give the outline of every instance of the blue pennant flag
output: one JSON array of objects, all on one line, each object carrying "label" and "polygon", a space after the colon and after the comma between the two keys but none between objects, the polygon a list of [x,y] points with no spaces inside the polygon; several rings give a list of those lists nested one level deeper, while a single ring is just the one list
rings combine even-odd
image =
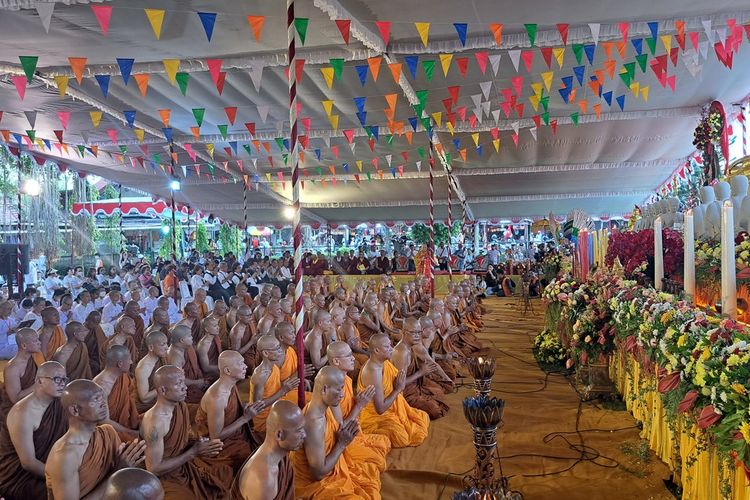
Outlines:
[{"label": "blue pennant flag", "polygon": [[564,86],[568,89],[572,88],[573,76],[565,76],[567,77],[562,77],[561,80],[562,81]]},{"label": "blue pennant flag", "polygon": [[130,59],[124,58],[117,58],[117,60],[123,81],[126,86],[128,84],[132,69],[135,60],[131,58]]},{"label": "blue pennant flag", "polygon": [[128,124],[130,128],[133,128],[136,115],[136,111],[134,110],[124,110],[123,113]]},{"label": "blue pennant flag", "polygon": [[659,23],[657,22],[649,22],[647,23],[652,35],[652,38],[655,39],[657,38],[659,29]]},{"label": "blue pennant flag", "polygon": [[349,164],[347,163],[343,163],[343,168],[345,172],[345,173],[349,173]]},{"label": "blue pennant flag", "polygon": [[368,72],[368,65],[356,65],[355,68],[359,77],[362,86],[364,86],[366,83]]},{"label": "blue pennant flag", "polygon": [[476,149],[479,157],[483,156],[482,155],[482,152],[483,148],[481,144],[479,145],[478,145]]},{"label": "blue pennant flag", "polygon": [[42,139],[47,149],[51,149],[51,144],[50,140],[46,139]]},{"label": "blue pennant flag", "polygon": [[603,92],[602,96],[610,107],[612,103],[612,91],[609,91],[604,93]]},{"label": "blue pennant flag", "polygon": [[413,129],[414,132],[418,131],[417,130],[417,118],[415,117],[409,117],[408,120]]},{"label": "blue pennant flag", "polygon": [[290,151],[290,139],[286,138],[283,141],[284,146],[287,151]]},{"label": "blue pennant flag", "polygon": [[465,47],[466,42],[467,28],[467,24],[465,23],[454,23],[453,25],[457,32],[459,39],[460,40],[463,47]]},{"label": "blue pennant flag", "polygon": [[409,69],[413,79],[416,79],[416,75],[417,67],[419,59],[419,56],[413,55],[415,56],[407,56],[406,55],[405,60]]},{"label": "blue pennant flag", "polygon": [[393,177],[395,178],[396,176],[396,169],[395,167],[391,167],[391,172]]},{"label": "blue pennant flag", "polygon": [[460,139],[456,138],[457,139],[453,139],[453,143],[455,148],[457,151],[460,150]]},{"label": "blue pennant flag", "polygon": [[104,98],[108,98],[108,92],[110,80],[110,75],[95,75],[95,78],[99,85]]},{"label": "blue pennant flag", "polygon": [[317,148],[319,149],[315,149],[315,154],[318,161],[320,161],[321,157],[321,149]]},{"label": "blue pennant flag", "polygon": [[359,112],[364,112],[364,109],[366,101],[366,97],[354,97],[353,99],[356,106]]},{"label": "blue pennant flag", "polygon": [[428,137],[431,141],[433,137],[433,128],[431,125],[427,128]]},{"label": "blue pennant flag", "polygon": [[17,143],[18,143],[20,149],[22,147],[23,141],[21,134],[15,133],[12,134]]},{"label": "blue pennant flag", "polygon": [[367,112],[358,112],[357,114],[358,120],[359,118],[360,123],[363,127],[367,124],[366,123]]},{"label": "blue pennant flag", "polygon": [[617,96],[616,99],[617,102],[622,112],[623,110],[624,112],[625,95],[623,94],[624,95]]},{"label": "blue pennant flag", "polygon": [[229,141],[228,143],[235,155],[237,155],[238,143],[237,141]]},{"label": "blue pennant flag", "polygon": [[592,43],[593,44],[588,44],[584,45],[584,50],[586,54],[588,60],[590,64],[593,64],[595,53],[596,45]]},{"label": "blue pennant flag", "polygon": [[170,127],[165,127],[167,128],[162,128],[162,132],[163,132],[166,139],[169,143],[173,142],[173,129]]},{"label": "blue pennant flag", "polygon": [[369,129],[371,133],[376,141],[379,139],[379,128],[376,124],[375,126],[368,126]]},{"label": "blue pennant flag", "polygon": [[571,88],[566,87],[564,88],[559,89],[559,92],[564,102],[567,104],[569,103],[569,97],[571,90]]},{"label": "blue pennant flag", "polygon": [[197,12],[198,15],[205,31],[208,41],[211,42],[212,35],[217,14],[215,13],[201,12]]},{"label": "blue pennant flag", "polygon": [[637,55],[641,55],[642,53],[643,45],[643,41],[642,37],[637,39],[632,39],[631,42],[636,51]]},{"label": "blue pennant flag", "polygon": [[581,86],[583,85],[583,79],[585,72],[585,66],[581,65],[583,66],[578,66],[573,68],[574,73],[578,81]]}]

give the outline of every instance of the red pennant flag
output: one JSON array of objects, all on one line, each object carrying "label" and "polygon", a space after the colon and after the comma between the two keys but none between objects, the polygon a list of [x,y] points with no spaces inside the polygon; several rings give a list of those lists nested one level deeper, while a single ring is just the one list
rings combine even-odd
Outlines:
[{"label": "red pennant flag", "polygon": [[300,118],[300,122],[307,133],[309,133],[311,128],[311,118],[309,117],[303,117],[305,118]]},{"label": "red pennant flag", "polygon": [[523,60],[528,73],[532,72],[531,71],[533,60],[534,51],[532,50],[528,50],[526,51],[522,51],[521,56]]},{"label": "red pennant flag", "polygon": [[334,158],[338,159],[339,153],[339,151],[338,146],[334,145],[335,146],[331,146],[330,150]]},{"label": "red pennant flag", "polygon": [[232,151],[233,150],[229,147],[225,147],[224,150],[227,155],[227,156],[231,157],[233,156]]},{"label": "red pennant flag", "polygon": [[551,60],[553,47],[541,47],[540,50],[542,54],[544,60],[549,70],[550,68],[551,70]]},{"label": "red pennant flag", "polygon": [[569,26],[568,24],[564,24],[560,23],[562,24],[557,24],[557,28],[562,40],[563,44],[563,45],[567,45]]},{"label": "red pennant flag", "polygon": [[477,119],[476,115],[471,115],[469,118],[469,122],[472,129],[476,127],[477,121]]},{"label": "red pennant flag", "polygon": [[480,70],[483,75],[485,74],[489,55],[487,51],[481,51],[474,54],[477,62],[479,66]]},{"label": "red pennant flag", "polygon": [[70,118],[70,112],[68,111],[58,111],[58,117],[62,125],[63,129],[63,130],[67,130],[68,123]]},{"label": "red pennant flag", "polygon": [[504,113],[506,118],[510,118],[511,106],[512,106],[511,102],[507,101],[503,102],[501,102],[500,105]]},{"label": "red pennant flag", "polygon": [[453,105],[456,105],[457,103],[460,91],[460,86],[452,86],[447,88],[451,96],[452,102],[453,100]]},{"label": "red pennant flag", "polygon": [[499,128],[497,127],[495,127],[490,130],[492,138],[494,139],[498,139],[499,137]]},{"label": "red pennant flag", "polygon": [[351,144],[353,141],[354,131],[350,129],[348,129],[343,131],[343,134],[346,138],[348,143]]},{"label": "red pennant flag", "polygon": [[221,95],[223,91],[224,86],[227,73],[228,72],[220,72],[219,75],[216,85],[219,95]]},{"label": "red pennant flag", "polygon": [[622,22],[620,23],[619,24],[619,29],[621,33],[623,38],[622,42],[627,42],[630,24],[629,22]]},{"label": "red pennant flag", "polygon": [[25,94],[28,78],[24,75],[16,75],[10,77],[14,85],[21,100],[24,100]]},{"label": "red pennant flag", "polygon": [[296,68],[295,74],[298,85],[301,81],[305,63],[305,59],[297,59],[295,68]]},{"label": "red pennant flag", "polygon": [[391,24],[390,21],[376,21],[375,23],[386,46],[388,45],[389,41],[390,28]]},{"label": "red pennant flag", "polygon": [[[688,35],[690,39],[693,49],[697,51],[698,50],[699,39],[700,33],[698,32],[690,32]],[[750,30],[748,33],[748,38],[750,41]]]},{"label": "red pennant flag", "polygon": [[676,83],[676,75],[672,75],[666,79],[667,83],[667,84],[673,92],[675,91]]},{"label": "red pennant flag", "polygon": [[336,20],[335,22],[340,32],[345,43],[349,45],[350,34],[350,30],[351,20]]},{"label": "red pennant flag", "polygon": [[558,121],[555,119],[550,121],[550,126],[553,132],[553,134],[556,134],[557,130]]},{"label": "red pennant flag", "polygon": [[2,111],[0,111],[0,122],[2,121],[3,115],[4,112]]},{"label": "red pennant flag", "polygon": [[520,96],[522,92],[521,90],[523,83],[524,77],[522,76],[518,76],[511,79],[512,85],[514,89],[517,96]]},{"label": "red pennant flag", "polygon": [[234,125],[235,120],[237,111],[237,107],[225,107],[224,109],[227,117],[231,125]]},{"label": "red pennant flag", "polygon": [[354,177],[357,183],[360,184],[360,178],[359,174],[354,174]]},{"label": "red pennant flag", "polygon": [[91,5],[91,9],[96,17],[101,29],[104,36],[108,36],[108,31],[112,13],[112,6],[106,5]]},{"label": "red pennant flag", "polygon": [[677,67],[678,53],[679,52],[677,47],[673,47],[670,51],[670,59],[674,67]]},{"label": "red pennant flag", "polygon": [[[532,117],[532,121],[533,120],[537,128],[540,128],[541,126],[541,116],[539,115],[535,115],[533,116]],[[495,138],[496,140],[496,137],[492,137]]]},{"label": "red pennant flag", "polygon": [[457,108],[456,111],[461,119],[461,121],[465,121],[466,119],[466,114],[467,108],[464,106]]},{"label": "red pennant flag", "polygon": [[298,138],[299,144],[304,148],[302,149],[307,149],[309,145],[309,137],[306,135],[300,135]]},{"label": "red pennant flag", "polygon": [[463,78],[467,77],[466,76],[467,69],[468,63],[468,58],[466,57],[458,57],[460,58],[456,58],[456,63]]},{"label": "red pennant flag", "polygon": [[207,59],[206,62],[210,74],[214,83],[218,86],[218,81],[221,70],[222,63],[222,59]]},{"label": "red pennant flag", "polygon": [[516,111],[520,119],[521,118],[523,117],[524,108],[524,104],[519,104],[515,106]]},{"label": "red pennant flag", "polygon": [[409,156],[409,155],[408,151],[402,151],[401,154],[405,162],[408,162]]},{"label": "red pennant flag", "polygon": [[516,147],[518,146],[519,139],[519,135],[518,134],[514,132],[512,135],[512,139]]},{"label": "red pennant flag", "polygon": [[371,152],[374,152],[375,145],[375,141],[374,138],[370,138],[368,141],[368,144],[371,150]]},{"label": "red pennant flag", "polygon": [[254,122],[247,122],[249,123],[245,123],[245,125],[247,129],[251,136],[255,136],[256,128],[256,127]]},{"label": "red pennant flag", "polygon": [[61,145],[63,142],[63,130],[54,130],[54,133],[58,140]]}]

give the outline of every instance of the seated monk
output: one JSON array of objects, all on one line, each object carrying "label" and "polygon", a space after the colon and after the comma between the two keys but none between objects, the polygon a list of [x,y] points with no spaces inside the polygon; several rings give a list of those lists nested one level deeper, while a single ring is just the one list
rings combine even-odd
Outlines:
[{"label": "seated monk", "polygon": [[[223,351],[219,357],[219,379],[208,388],[202,398],[195,417],[196,431],[199,436],[223,441],[223,449],[217,457],[206,459],[207,463],[223,463],[230,466],[235,473],[239,470],[245,460],[256,448],[251,431],[251,420],[264,408],[265,402],[261,400],[252,404],[242,404],[236,384],[245,379],[247,368],[241,355],[235,351]],[[208,317],[204,321],[213,319]]]},{"label": "seated monk", "polygon": [[[466,358],[458,347],[458,343],[453,339],[458,333],[458,327],[445,328],[444,315],[435,308],[431,308],[426,317],[432,320],[435,332],[432,342],[430,346],[430,350],[434,356],[443,358],[444,362],[440,365],[453,380],[459,377],[467,377],[469,374],[468,366],[460,361]],[[432,305],[438,302],[443,303],[435,298]]]},{"label": "seated monk", "polygon": [[116,345],[123,345],[130,351],[132,360],[139,359],[139,349],[135,342],[134,337],[136,325],[132,318],[125,316],[121,316],[117,321],[114,328],[114,334],[108,338],[102,347],[103,349],[100,353],[100,363],[103,364],[106,359],[106,353],[111,346]]},{"label": "seated monk", "polygon": [[254,322],[251,308],[248,306],[241,306],[237,313],[237,322],[230,332],[228,345],[223,345],[223,349],[230,349],[238,352],[243,355],[246,364],[250,369],[254,369],[256,365],[256,354],[257,352],[256,343],[258,339],[256,322]]},{"label": "seated monk", "polygon": [[109,410],[109,418],[107,423],[115,429],[122,440],[128,441],[138,437],[138,428],[140,420],[135,401],[133,376],[130,374],[133,363],[130,352],[124,345],[112,345],[106,353],[104,369],[92,380],[102,388],[104,394],[107,399]]},{"label": "seated monk", "polygon": [[40,351],[33,354],[38,366],[41,365],[44,361],[51,360],[56,350],[65,343],[66,339],[62,328],[60,325],[60,316],[59,311],[55,308],[50,306],[42,310],[41,315],[43,321],[43,325],[39,330],[39,339],[41,344]]},{"label": "seated monk", "polygon": [[379,303],[377,295],[371,292],[365,295],[364,300],[363,309],[359,321],[357,325],[362,341],[367,343],[372,335],[385,332],[381,322],[378,305]]},{"label": "seated monk", "polygon": [[85,339],[88,334],[88,330],[82,323],[75,321],[70,321],[65,328],[65,333],[67,338],[67,342],[57,350],[53,356],[53,360],[65,366],[66,372],[69,380],[86,379],[92,379],[92,374],[88,356],[88,349],[85,343]]},{"label": "seated monk", "polygon": [[390,300],[390,292],[391,288],[386,287],[381,289],[378,295],[378,313],[384,332],[388,334],[395,341],[400,340],[400,332],[394,324],[393,319],[395,311],[393,305]]},{"label": "seated monk", "polygon": [[444,307],[443,313],[445,326],[450,329],[452,327],[457,328],[457,334],[451,338],[455,343],[458,350],[466,357],[470,357],[477,352],[482,349],[481,343],[468,326],[463,323],[461,314],[458,310],[458,297],[454,295],[447,295],[443,303]]},{"label": "seated monk", "polygon": [[271,299],[271,284],[264,284],[263,288],[261,292],[256,298],[254,302],[254,307],[252,313],[255,324],[257,325],[264,313],[267,306]]},{"label": "seated monk", "polygon": [[12,407],[7,418],[7,424],[0,432],[0,496],[8,500],[20,500],[32,498],[46,498],[46,487],[44,479],[45,462],[53,445],[67,431],[68,423],[60,401],[67,379],[63,366],[56,362],[50,361],[41,365],[36,373],[36,378],[31,392]]},{"label": "seated monk", "polygon": [[334,307],[329,310],[331,317],[331,328],[330,333],[326,336],[333,341],[340,340],[338,337],[338,330],[343,324],[346,317],[345,309],[340,307]]},{"label": "seated monk", "polygon": [[272,334],[276,324],[283,320],[283,315],[279,301],[272,300],[270,301],[258,323],[258,334],[261,335]]},{"label": "seated monk", "polygon": [[332,326],[331,315],[326,309],[319,308],[315,314],[314,323],[313,328],[305,334],[304,340],[305,350],[305,364],[309,364],[313,366],[315,370],[318,370],[327,364],[327,359],[325,355],[325,350],[328,344],[337,339],[331,337],[331,330]]},{"label": "seated monk", "polygon": [[21,328],[16,333],[16,341],[18,348],[16,355],[7,363],[3,370],[3,378],[4,382],[0,388],[0,430],[4,426],[7,413],[13,405],[33,391],[37,372],[37,365],[33,355],[41,350],[38,333],[30,328]]},{"label": "seated monk", "polygon": [[356,362],[353,375],[356,377],[362,367],[369,357],[369,353],[363,345],[359,330],[357,326],[361,318],[361,313],[359,307],[355,305],[351,305],[347,307],[344,321],[337,331],[337,338],[341,341],[346,342],[350,347],[354,354]]},{"label": "seated monk", "polygon": [[360,423],[364,432],[385,435],[390,439],[393,448],[399,448],[420,445],[426,437],[429,429],[429,415],[423,411],[410,407],[402,393],[405,387],[406,375],[405,370],[398,370],[390,361],[393,349],[388,336],[384,334],[373,335],[369,343],[370,357],[361,370],[357,386],[358,393],[369,385],[375,386],[375,395],[372,402],[361,412]]},{"label": "seated monk", "polygon": [[104,493],[103,500],[164,500],[164,491],[158,478],[150,472],[140,468],[129,467],[119,470],[110,476]]},{"label": "seated monk", "polygon": [[[236,323],[236,317],[238,309],[245,303],[242,298],[236,295],[230,298],[229,305],[229,310],[225,316],[228,330],[225,335],[221,336],[223,343],[224,341],[228,342],[229,331]],[[239,286],[241,285],[237,285],[236,290]]]},{"label": "seated monk", "polygon": [[157,395],[153,383],[153,377],[158,368],[166,364],[166,357],[168,349],[167,337],[162,333],[157,331],[150,334],[146,337],[147,353],[138,363],[135,370],[136,397],[134,397],[139,414],[149,409],[155,403]]},{"label": "seated monk", "polygon": [[148,350],[146,343],[146,339],[152,332],[160,332],[168,337],[170,333],[169,328],[170,324],[168,310],[161,307],[156,307],[152,313],[151,325],[145,330],[142,343],[139,347],[139,351],[140,357],[145,356]]},{"label": "seated monk", "polygon": [[232,482],[232,469],[224,465],[209,465],[202,459],[216,457],[222,451],[223,445],[220,440],[201,438],[191,443],[190,438],[191,424],[187,405],[184,400],[187,393],[187,388],[182,370],[172,365],[165,365],[158,369],[154,377],[154,384],[157,395],[157,400],[154,406],[143,415],[140,432],[146,441],[145,463],[146,469],[158,476],[162,482],[167,500],[173,499],[177,500],[193,498],[204,499],[216,499],[226,497]]},{"label": "seated monk", "polygon": [[288,296],[284,298],[279,301],[283,315],[283,321],[292,324],[294,323],[293,314],[292,307],[293,309],[293,292],[292,297]]},{"label": "seated monk", "polygon": [[109,476],[118,470],[127,467],[133,467],[142,462],[145,446],[144,441],[135,439],[124,446],[113,427],[104,423],[109,418],[107,400],[99,386],[90,380],[81,379],[72,382],[65,387],[61,397],[62,408],[68,419],[68,430],[52,447],[47,460],[45,471],[48,499],[65,500],[76,500],[82,498],[102,498]]},{"label": "seated monk", "polygon": [[338,307],[343,309],[347,308],[349,304],[347,298],[347,290],[341,287],[337,287],[334,292],[333,299],[329,307],[329,311],[333,312],[333,309]]},{"label": "seated monk", "polygon": [[265,423],[272,404],[283,397],[290,400],[296,401],[299,379],[295,373],[282,381],[278,364],[283,353],[280,342],[273,335],[261,336],[258,342],[258,349],[263,361],[256,368],[250,380],[250,401],[254,402],[265,401],[265,409],[258,414],[253,420],[253,430],[261,434],[265,433]]},{"label": "seated monk", "polygon": [[220,336],[219,320],[215,317],[210,315],[202,320],[201,325],[202,336],[197,343],[195,349],[200,368],[204,375],[214,380],[219,376],[218,363],[219,356],[222,351]]},{"label": "seated monk", "polygon": [[[296,336],[294,332],[294,328],[290,323],[284,322],[277,324],[274,330],[274,335],[280,342],[282,349],[282,353],[280,358],[276,364],[279,368],[281,381],[298,374],[298,358],[296,350]],[[305,399],[308,403],[312,395],[309,391],[312,386],[308,379],[314,375],[315,371],[312,365],[304,365]],[[296,402],[296,399],[290,397],[289,401]]]},{"label": "seated monk", "polygon": [[[359,421],[359,417],[364,407],[373,399],[375,388],[369,385],[355,400],[353,389],[353,383],[348,374],[354,372],[355,360],[351,348],[344,342],[337,341],[329,345],[327,349],[327,354],[329,365],[340,370],[345,376],[343,397],[339,405],[331,409],[337,421],[341,424],[346,423],[351,420]],[[358,461],[377,463],[379,472],[384,472],[386,465],[386,457],[392,448],[389,438],[380,434],[369,434],[361,431],[353,439],[354,446],[348,450],[354,454],[353,458]]]},{"label": "seated monk", "polygon": [[227,337],[229,333],[229,329],[227,321],[228,306],[222,299],[214,302],[213,310],[211,312],[206,318],[211,318],[217,321],[219,329],[219,339]]},{"label": "seated monk", "polygon": [[419,319],[422,329],[421,343],[412,346],[412,353],[421,359],[425,359],[430,358],[436,362],[441,369],[427,376],[439,385],[446,395],[454,391],[454,381],[457,376],[457,370],[460,363],[453,354],[440,354],[432,352],[431,347],[433,344],[436,334],[436,330],[433,320],[428,316],[424,316]]},{"label": "seated monk", "polygon": [[208,386],[210,382],[205,378],[197,360],[197,355],[193,346],[193,338],[190,330],[186,325],[179,324],[172,329],[170,341],[170,346],[167,352],[167,363],[182,369],[185,376],[185,381],[188,387],[186,402],[190,404],[195,404],[199,403],[205,390]]},{"label": "seated monk", "polygon": [[91,370],[93,374],[99,373],[105,361],[99,359],[99,354],[102,350],[102,346],[106,343],[107,338],[101,326],[101,313],[95,309],[87,315],[83,324],[88,330],[85,341],[87,348]]},{"label": "seated monk", "polygon": [[281,399],[272,405],[266,422],[267,430],[265,439],[256,452],[247,459],[240,472],[239,477],[233,484],[231,499],[236,500],[296,500],[294,485],[294,474],[288,452],[297,450],[302,446],[305,439],[305,418],[297,405]]},{"label": "seated monk", "polygon": [[136,300],[131,300],[126,303],[122,316],[131,318],[134,322],[135,330],[133,336],[134,343],[139,350],[143,342],[145,326],[143,318],[141,315],[141,308],[139,304]]},{"label": "seated monk", "polygon": [[428,357],[419,357],[412,352],[416,345],[421,346],[422,334],[422,327],[420,321],[413,317],[405,319],[402,335],[402,340],[395,346],[392,356],[392,363],[400,371],[405,371],[407,375],[403,395],[410,406],[427,412],[431,419],[436,419],[445,415],[449,408],[447,404],[439,398],[444,395],[441,386],[430,379],[429,375],[436,373],[440,368],[435,361]]},{"label": "seated monk", "polygon": [[[359,431],[359,425],[356,418],[340,423],[331,410],[339,404],[343,397],[345,376],[341,370],[330,366],[325,366],[316,375],[311,402],[304,407],[305,421],[305,440],[303,448],[291,454],[295,477],[295,491],[298,498],[305,499],[349,498],[380,499],[380,470],[385,467],[384,458],[370,453],[371,462],[366,455],[358,451],[352,452],[350,448],[362,446],[354,443],[354,439]],[[372,389],[361,392],[360,397],[372,397],[374,391]]]},{"label": "seated monk", "polygon": [[200,288],[194,291],[193,302],[197,307],[198,320],[202,320],[209,315],[209,309],[208,305],[206,301],[207,296],[207,292],[204,288]]},{"label": "seated monk", "polygon": [[188,327],[195,342],[199,340],[201,335],[200,328],[200,323],[202,319],[198,306],[195,302],[190,302],[183,308],[183,319],[177,325],[183,325]]}]

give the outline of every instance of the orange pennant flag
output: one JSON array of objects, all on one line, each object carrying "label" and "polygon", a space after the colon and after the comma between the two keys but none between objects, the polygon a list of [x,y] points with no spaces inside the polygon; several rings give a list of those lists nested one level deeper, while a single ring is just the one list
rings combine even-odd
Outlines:
[{"label": "orange pennant flag", "polygon": [[494,23],[496,24],[491,24],[489,25],[490,29],[493,34],[496,43],[498,47],[502,45],[502,40],[503,24],[498,24]]},{"label": "orange pennant flag", "polygon": [[394,113],[395,111],[396,110],[387,108],[383,110],[386,117],[389,123],[393,122],[394,118]]},{"label": "orange pennant flag", "polygon": [[83,76],[83,72],[85,68],[87,61],[87,57],[69,57],[68,59],[71,67],[73,71],[75,78],[79,85],[81,84]]},{"label": "orange pennant flag", "polygon": [[612,58],[612,54],[613,42],[611,41],[605,41],[600,44],[603,48],[605,52],[607,60],[613,59]]},{"label": "orange pennant flag", "polygon": [[372,74],[373,81],[377,81],[379,73],[380,65],[383,57],[378,56],[374,57],[368,58],[368,62],[369,68]]},{"label": "orange pennant flag", "polygon": [[391,110],[395,110],[396,105],[398,97],[398,94],[394,93],[392,94],[387,94],[386,93],[385,98]]},{"label": "orange pennant flag", "polygon": [[622,60],[624,60],[626,54],[627,44],[625,40],[622,40],[615,43],[616,46],[621,59]]},{"label": "orange pennant flag", "polygon": [[579,108],[580,108],[582,113],[587,113],[587,100],[583,99],[585,100],[581,100],[578,102]]},{"label": "orange pennant flag", "polygon": [[253,32],[256,42],[260,42],[262,31],[265,21],[265,16],[258,16],[248,15],[247,18],[249,24]]},{"label": "orange pennant flag", "polygon": [[402,64],[400,63],[391,63],[393,64],[389,64],[389,68],[396,83],[399,83],[401,75]]},{"label": "orange pennant flag", "polygon": [[407,142],[410,146],[412,143],[413,132],[410,131],[406,131],[404,135],[406,136]]},{"label": "orange pennant flag", "polygon": [[200,138],[200,127],[196,126],[192,126],[194,127],[191,127],[191,132],[192,132],[195,139],[197,142]]},{"label": "orange pennant flag", "polygon": [[169,127],[169,123],[171,114],[171,109],[162,109],[158,110],[159,113],[165,128]]},{"label": "orange pennant flag", "polygon": [[137,74],[133,75],[133,76],[136,81],[141,93],[143,97],[145,97],[148,89],[148,83],[150,78],[150,74],[146,73]]},{"label": "orange pennant flag", "polygon": [[459,151],[461,157],[465,162],[467,159],[467,152],[466,148],[464,148]]},{"label": "orange pennant flag", "polygon": [[604,66],[608,74],[610,79],[613,79],[614,77],[615,70],[616,66],[616,61],[612,59],[604,62]]},{"label": "orange pennant flag", "polygon": [[601,105],[602,104],[598,103],[593,106],[594,111],[596,115],[597,120],[600,119],[601,111]]}]

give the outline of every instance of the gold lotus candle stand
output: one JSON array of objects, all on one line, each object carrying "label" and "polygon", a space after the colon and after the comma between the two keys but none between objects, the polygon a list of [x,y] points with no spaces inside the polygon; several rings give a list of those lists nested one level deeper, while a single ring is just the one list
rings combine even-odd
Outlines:
[{"label": "gold lotus candle stand", "polygon": [[[499,456],[497,452],[497,427],[501,424],[505,402],[501,399],[488,397],[481,394],[464,399],[463,404],[465,417],[472,427],[476,458],[474,474],[465,476],[463,482],[464,490],[454,494],[454,500],[514,500],[523,498],[519,493],[509,491],[507,479],[503,477],[501,472],[496,475],[495,462]],[[494,373],[495,363],[493,358],[490,363],[484,364],[479,359],[471,366],[482,367],[481,377]],[[475,373],[474,367],[471,373]]]},{"label": "gold lotus candle stand", "polygon": [[479,395],[483,395],[488,396],[491,390],[491,386],[492,378],[494,375],[496,363],[494,358],[488,358],[478,357],[469,359],[469,369],[474,379],[475,392]]}]

